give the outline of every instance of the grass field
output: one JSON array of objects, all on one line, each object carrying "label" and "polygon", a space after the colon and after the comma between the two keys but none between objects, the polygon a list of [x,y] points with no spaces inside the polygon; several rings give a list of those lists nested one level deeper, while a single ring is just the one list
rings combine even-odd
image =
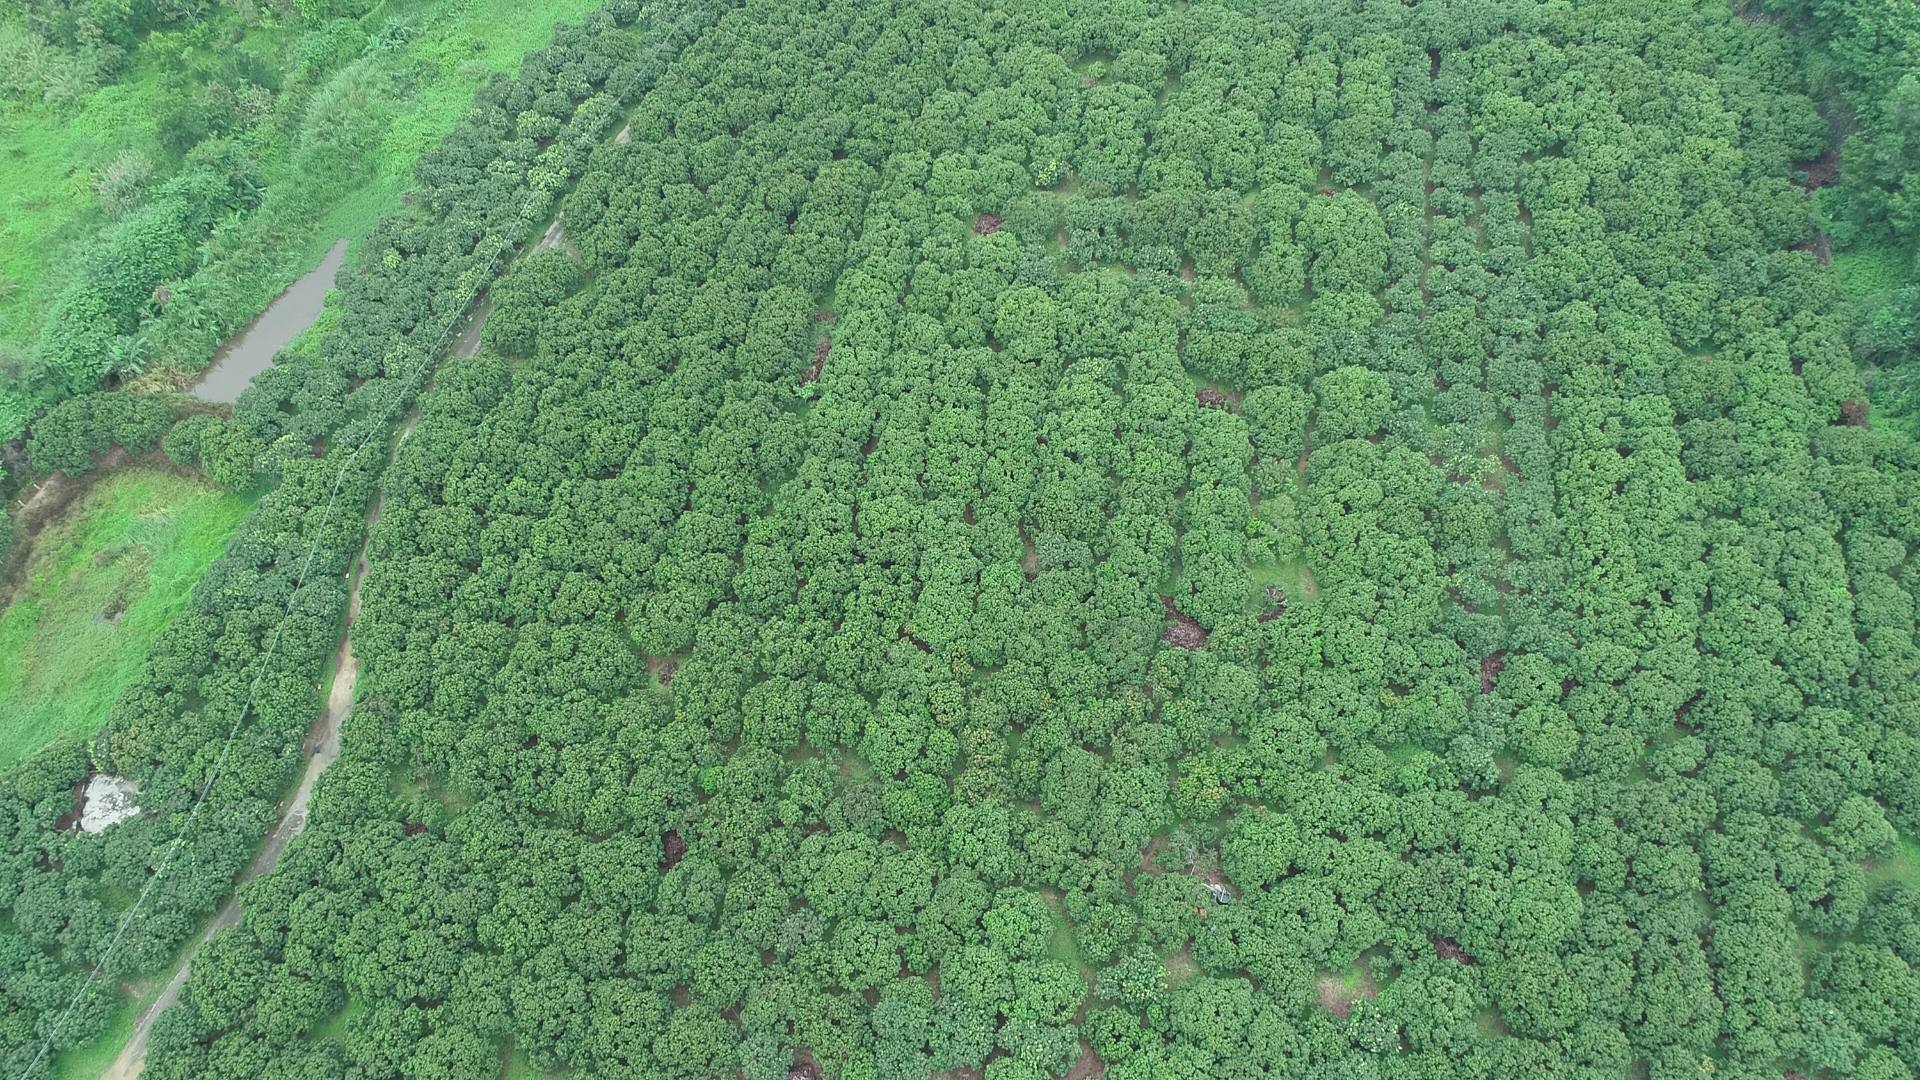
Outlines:
[{"label": "grass field", "polygon": [[182,607],[198,575],[219,554],[235,525],[252,504],[248,497],[224,493],[203,482],[147,467],[134,467],[104,478],[75,505],[65,521],[50,526],[38,536],[13,602],[0,615],[0,766],[5,766],[62,737],[88,735],[99,727],[116,695],[134,678],[152,640]]},{"label": "grass field", "polygon": [[1889,881],[1897,881],[1920,889],[1920,840],[1901,836],[1892,852],[1869,866],[1869,881],[1876,886]]},{"label": "grass field", "polygon": [[120,149],[145,146],[154,142],[154,126],[147,105],[153,91],[146,81],[138,78],[95,92],[80,110],[62,115],[46,113],[0,117],[0,340],[22,340],[30,336],[46,303],[65,280],[56,271],[58,254],[85,240],[104,219],[95,203],[90,177],[94,168],[105,168]]}]

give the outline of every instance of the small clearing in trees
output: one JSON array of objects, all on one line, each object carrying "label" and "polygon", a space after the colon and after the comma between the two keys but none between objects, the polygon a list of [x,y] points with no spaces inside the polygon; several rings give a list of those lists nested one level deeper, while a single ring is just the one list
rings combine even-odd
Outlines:
[{"label": "small clearing in trees", "polygon": [[1837,148],[1831,148],[1819,158],[1806,161],[1795,162],[1793,166],[1794,182],[1809,192],[1816,191],[1833,183],[1838,174],[1838,159]]},{"label": "small clearing in trees", "polygon": [[76,827],[85,805],[85,795],[86,783],[83,779],[72,786],[72,808],[55,820],[53,827],[55,832],[62,832]]},{"label": "small clearing in trees", "polygon": [[1323,975],[1316,983],[1317,996],[1322,1007],[1337,1018],[1344,1020],[1348,1017],[1354,1004],[1363,999],[1372,999],[1378,996],[1378,988],[1370,977],[1363,971],[1355,984],[1349,987],[1343,979],[1334,975]]},{"label": "small clearing in trees", "polygon": [[1233,395],[1210,387],[1200,387],[1195,390],[1196,401],[1199,407],[1216,409],[1229,412],[1236,412],[1236,403]]},{"label": "small clearing in trees", "polygon": [[1479,685],[1481,693],[1488,693],[1492,691],[1495,680],[1504,667],[1505,655],[1503,651],[1496,651],[1484,657],[1480,663]]},{"label": "small clearing in trees", "polygon": [[1256,616],[1257,621],[1262,623],[1270,622],[1280,617],[1286,609],[1286,594],[1278,585],[1270,584],[1265,587],[1264,594],[1268,607]]},{"label": "small clearing in trees", "polygon": [[1831,239],[1825,232],[1815,232],[1812,237],[1795,246],[1794,250],[1804,251],[1812,254],[1818,264],[1824,266],[1831,266],[1833,256]]},{"label": "small clearing in trees", "polygon": [[997,232],[1001,227],[1004,220],[999,216],[988,213],[982,213],[975,220],[973,226],[973,232],[978,235],[990,235]]},{"label": "small clearing in trees", "polygon": [[141,811],[135,800],[140,788],[134,780],[94,773],[86,783],[79,806],[78,828],[85,833],[99,833],[114,825],[139,815]]},{"label": "small clearing in trees", "polygon": [[816,381],[820,378],[824,365],[832,346],[831,336],[826,336],[817,344],[812,364],[802,377],[802,383],[811,383]]},{"label": "small clearing in trees", "polygon": [[796,1051],[796,1055],[788,1073],[788,1080],[822,1080],[822,1072],[809,1050],[802,1049]]},{"label": "small clearing in trees", "polygon": [[1080,1045],[1081,1049],[1080,1055],[1065,1075],[1063,1080],[1099,1080],[1105,1076],[1105,1064],[1093,1049],[1090,1044],[1083,1040]]},{"label": "small clearing in trees", "polygon": [[1173,623],[1164,633],[1163,640],[1174,647],[1192,650],[1205,649],[1209,636],[1208,631],[1195,619],[1179,610],[1171,597],[1162,596],[1161,600],[1165,617]]},{"label": "small clearing in trees", "polygon": [[659,866],[662,871],[670,870],[682,860],[687,850],[687,845],[676,830],[669,830],[662,836],[663,848],[663,855]]}]

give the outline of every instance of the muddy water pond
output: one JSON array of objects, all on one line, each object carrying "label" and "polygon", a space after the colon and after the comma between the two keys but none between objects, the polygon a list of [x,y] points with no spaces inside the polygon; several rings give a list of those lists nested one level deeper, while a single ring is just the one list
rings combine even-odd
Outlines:
[{"label": "muddy water pond", "polygon": [[300,278],[218,351],[212,364],[191,391],[198,397],[211,402],[230,403],[236,400],[257,374],[271,366],[277,353],[316,321],[346,255],[347,239],[336,240],[317,267]]}]

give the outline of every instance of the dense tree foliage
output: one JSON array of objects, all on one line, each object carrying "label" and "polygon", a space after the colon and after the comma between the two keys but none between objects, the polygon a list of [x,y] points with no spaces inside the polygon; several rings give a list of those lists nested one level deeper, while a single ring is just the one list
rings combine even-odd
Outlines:
[{"label": "dense tree foliage", "polygon": [[[1043,0],[744,0],[652,62],[603,21],[541,56],[419,171],[429,193],[369,251],[320,356],[275,370],[236,411],[237,425],[288,477],[106,734],[110,762],[151,779],[162,813],[119,836],[82,840],[50,827],[85,760],[63,749],[10,779],[11,1027],[20,1033],[112,917],[91,886],[135,883],[231,705],[319,475],[294,451],[367,415],[515,218],[580,175],[564,202],[566,242],[507,274],[480,355],[442,368],[386,470],[356,644],[360,692],[305,832],[206,951],[154,1037],[153,1078],[493,1076],[510,1054],[576,1076],[907,1079],[957,1071],[1009,1080],[1101,1067],[1110,1077],[1908,1077],[1920,1070],[1920,652],[1914,640],[1920,451],[1867,418],[1846,303],[1806,245],[1818,222],[1793,173],[1827,143],[1780,32],[1706,0],[1049,4]],[[283,687],[238,751],[253,758],[175,901],[144,922],[129,958],[164,951],[226,879],[292,761],[356,527],[335,522]],[[604,138],[615,99],[637,100],[626,139]]]},{"label": "dense tree foliage", "polygon": [[1843,232],[1911,240],[1920,236],[1920,14],[1910,5],[1879,0],[1760,0],[1750,6],[1752,15],[1782,18],[1801,38],[1799,44],[1807,52],[1809,81],[1829,111],[1841,119],[1829,160],[1807,161],[1807,182],[1821,186],[1837,179],[1841,185],[1828,195],[1829,212]]},{"label": "dense tree foliage", "polygon": [[1750,19],[1778,20],[1790,35],[1822,112],[1830,118],[1832,134],[1824,154],[1796,164],[1796,178],[1815,200],[1824,234],[1813,245],[1824,257],[1829,244],[1858,265],[1847,273],[1853,300],[1862,308],[1854,330],[1854,348],[1871,366],[1877,403],[1910,414],[1920,401],[1920,267],[1920,7],[1897,0],[1755,0],[1738,4]]}]

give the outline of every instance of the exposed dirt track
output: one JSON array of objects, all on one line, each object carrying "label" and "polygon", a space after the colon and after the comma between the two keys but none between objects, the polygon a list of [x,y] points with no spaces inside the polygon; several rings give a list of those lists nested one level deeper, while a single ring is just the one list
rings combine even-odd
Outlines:
[{"label": "exposed dirt track", "polygon": [[[351,706],[359,669],[351,645],[351,630],[361,607],[361,592],[368,566],[365,543],[352,570],[347,615],[335,656],[334,671],[325,708],[302,743],[307,764],[281,818],[237,883],[242,885],[274,870],[291,841],[304,830],[317,777],[340,755],[340,726]],[[124,1046],[101,1080],[133,1080],[141,1074],[153,1024],[176,1001],[190,974],[192,957],[216,933],[237,923],[241,913],[236,888],[208,927],[194,940],[160,994],[140,1013]],[[466,359],[477,352],[490,306],[484,298],[474,309],[451,354]],[[381,513],[385,496],[377,491],[365,518],[369,532]],[[418,404],[402,424],[396,444],[410,435],[418,420]],[[557,226],[548,233],[557,235]]]},{"label": "exposed dirt track", "polygon": [[[137,1017],[132,1031],[112,1065],[102,1075],[102,1080],[133,1080],[141,1074],[154,1022],[177,1000],[189,976],[193,957],[214,934],[240,921],[238,887],[275,869],[290,842],[305,829],[314,786],[321,773],[340,755],[340,725],[349,710],[357,682],[357,662],[351,646],[351,631],[360,609],[362,587],[368,567],[365,541],[350,574],[350,591],[346,618],[335,656],[334,673],[325,708],[302,743],[307,765],[280,819],[210,925],[192,942],[161,992]],[[477,355],[492,305],[484,291],[472,307],[450,351],[451,358],[464,359]],[[558,214],[528,254],[543,252],[566,242],[562,216]],[[420,417],[418,400],[400,425],[395,448],[411,434]],[[368,534],[381,512],[385,496],[377,490],[365,517]]]},{"label": "exposed dirt track", "polygon": [[[193,956],[216,933],[239,922],[240,912],[237,887],[274,870],[291,841],[305,829],[311,797],[318,777],[340,754],[340,726],[351,705],[357,678],[357,663],[351,647],[351,628],[359,613],[362,587],[368,565],[364,545],[351,574],[350,592],[345,627],[335,655],[335,668],[324,710],[302,743],[307,764],[281,818],[239,880],[235,889],[207,928],[194,941],[160,994],[140,1013],[124,1047],[103,1076],[103,1080],[132,1080],[140,1075],[154,1022],[178,999],[190,973]],[[377,494],[365,518],[369,530],[379,515],[383,500]]]}]

